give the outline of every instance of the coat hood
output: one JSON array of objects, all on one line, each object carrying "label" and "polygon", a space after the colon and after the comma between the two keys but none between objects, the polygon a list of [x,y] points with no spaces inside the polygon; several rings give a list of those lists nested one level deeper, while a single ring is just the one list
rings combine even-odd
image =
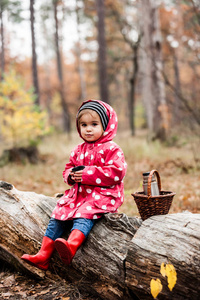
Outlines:
[{"label": "coat hood", "polygon": [[86,103],[91,102],[97,102],[103,106],[105,107],[107,115],[109,119],[108,124],[102,136],[95,142],[102,143],[109,141],[110,141],[115,137],[117,132],[118,120],[117,115],[113,108],[108,104],[100,100],[95,100],[91,99],[91,100],[84,101],[80,107],[77,114],[76,121],[77,130],[81,138],[83,139],[80,133],[79,127],[78,126],[78,122],[77,118],[79,113],[80,108]]}]

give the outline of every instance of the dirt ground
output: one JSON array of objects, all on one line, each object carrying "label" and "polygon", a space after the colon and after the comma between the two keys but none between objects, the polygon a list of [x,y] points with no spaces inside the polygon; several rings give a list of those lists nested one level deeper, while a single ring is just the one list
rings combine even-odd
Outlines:
[{"label": "dirt ground", "polygon": [[17,300],[25,299],[26,300],[100,300],[100,299],[92,297],[82,291],[83,292],[79,292],[78,285],[68,283],[64,280],[59,278],[51,278],[47,276],[42,280],[37,280],[33,278],[26,277],[25,275],[18,273],[12,270],[8,267],[0,269],[0,299]]}]

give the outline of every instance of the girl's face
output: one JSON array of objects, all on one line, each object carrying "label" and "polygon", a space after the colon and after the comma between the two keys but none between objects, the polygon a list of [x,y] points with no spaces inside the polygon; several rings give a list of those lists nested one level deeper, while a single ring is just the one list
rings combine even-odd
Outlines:
[{"label": "girl's face", "polygon": [[88,112],[82,115],[79,121],[79,127],[82,138],[88,142],[93,142],[99,139],[102,135],[104,131],[103,128],[99,115],[95,111],[91,110],[91,112],[92,113]]}]

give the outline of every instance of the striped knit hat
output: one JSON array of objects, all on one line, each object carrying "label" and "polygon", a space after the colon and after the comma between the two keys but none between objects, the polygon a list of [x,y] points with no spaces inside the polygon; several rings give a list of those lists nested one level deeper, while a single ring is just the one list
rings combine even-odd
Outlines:
[{"label": "striped knit hat", "polygon": [[101,120],[104,131],[105,131],[109,121],[109,119],[106,112],[106,108],[98,102],[96,101],[92,101],[88,102],[82,105],[78,112],[78,115],[82,110],[86,109],[90,109],[93,110],[98,113],[99,116]]}]

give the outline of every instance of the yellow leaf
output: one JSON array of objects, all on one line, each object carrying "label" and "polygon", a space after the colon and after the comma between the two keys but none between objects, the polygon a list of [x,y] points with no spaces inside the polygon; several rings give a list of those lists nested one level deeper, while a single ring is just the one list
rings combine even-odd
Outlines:
[{"label": "yellow leaf", "polygon": [[168,286],[170,290],[171,292],[176,283],[177,279],[177,274],[175,269],[173,265],[171,264],[167,264],[166,267],[166,275],[168,278]]},{"label": "yellow leaf", "polygon": [[160,272],[163,277],[167,276],[166,275],[166,269],[164,263],[161,264]]},{"label": "yellow leaf", "polygon": [[150,283],[151,293],[154,298],[154,300],[157,296],[162,290],[162,285],[160,280],[158,279],[154,280],[153,278]]}]

